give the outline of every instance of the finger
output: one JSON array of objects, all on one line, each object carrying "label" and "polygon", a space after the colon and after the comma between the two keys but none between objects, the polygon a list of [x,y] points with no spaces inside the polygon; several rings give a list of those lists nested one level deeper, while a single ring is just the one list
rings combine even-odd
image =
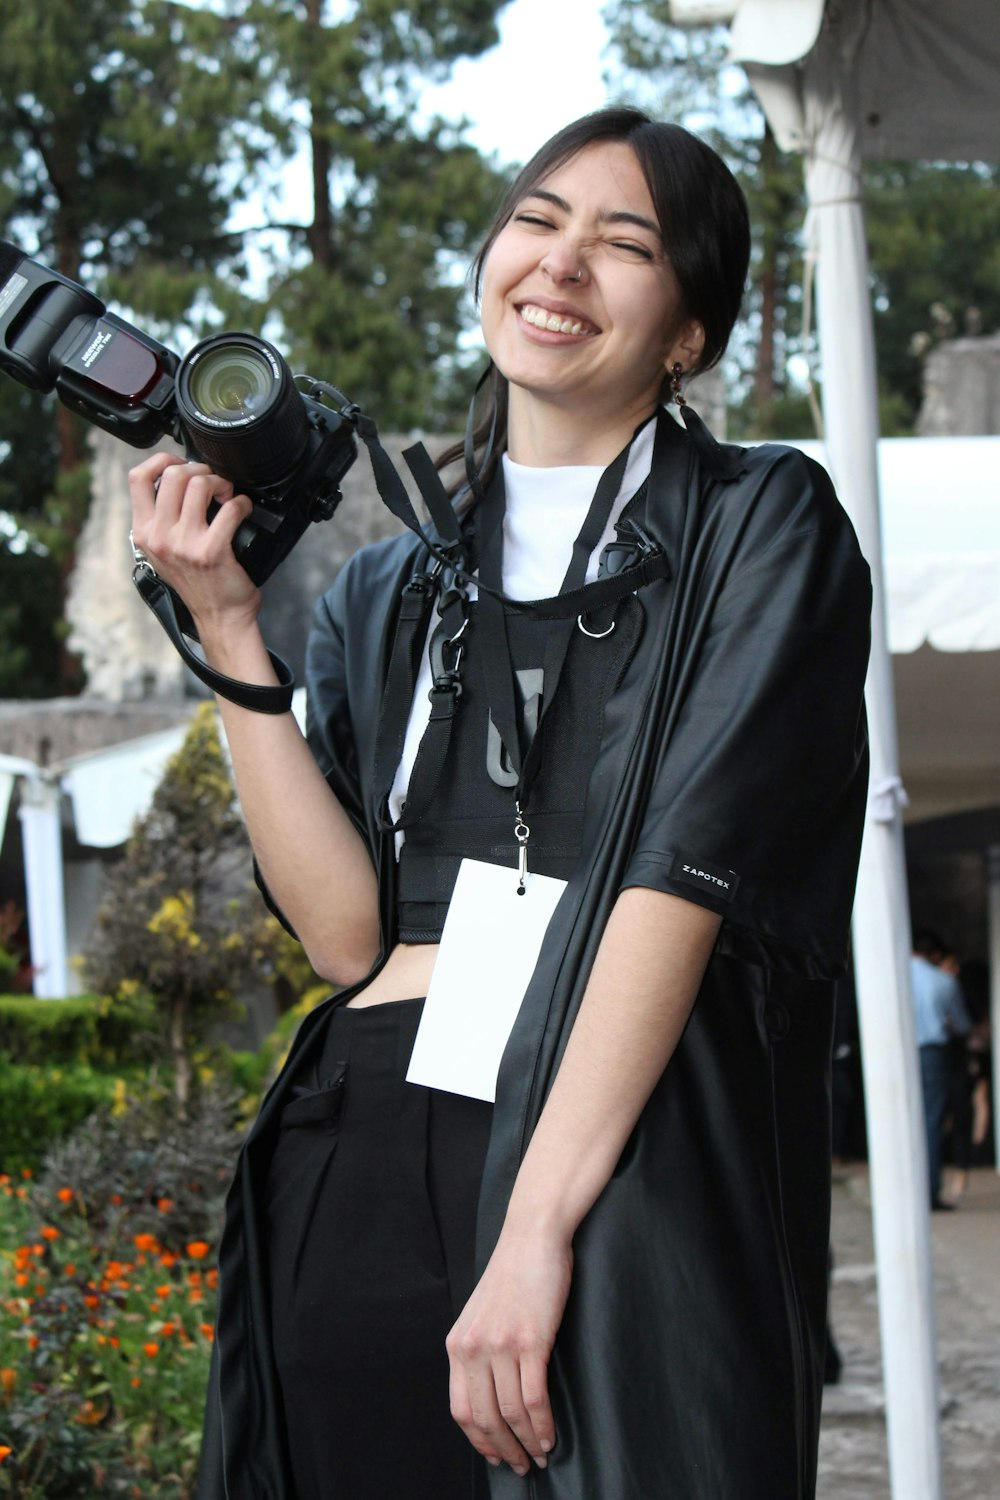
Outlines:
[{"label": "finger", "polygon": [[525,1475],[530,1470],[530,1459],[500,1410],[493,1369],[488,1365],[481,1370],[466,1371],[472,1409],[472,1418],[475,1429],[494,1446],[500,1457],[519,1475]]},{"label": "finger", "polygon": [[492,1371],[488,1364],[484,1369],[465,1367],[465,1381],[468,1393],[469,1417],[460,1424],[475,1448],[486,1457],[495,1456],[508,1463],[514,1472],[522,1476],[528,1473],[531,1460],[500,1413]]},{"label": "finger", "polygon": [[476,1429],[473,1420],[472,1405],[464,1368],[457,1361],[452,1361],[449,1384],[450,1408],[452,1416],[476,1450],[494,1467],[499,1466],[501,1458],[494,1445],[486,1441]]},{"label": "finger", "polygon": [[184,464],[184,460],[177,455],[159,452],[129,470],[128,479],[132,505],[133,527],[137,543],[152,524],[154,516],[158,484],[164,472],[170,467]]},{"label": "finger", "polygon": [[166,469],[160,478],[157,488],[157,519],[165,526],[172,526],[181,521],[202,531],[207,524],[207,510],[213,499],[227,499],[233,495],[233,483],[216,474],[205,464],[188,462]]},{"label": "finger", "polygon": [[[541,1436],[535,1429],[532,1410],[527,1406],[523,1365],[512,1356],[496,1356],[493,1362],[493,1374],[498,1406],[501,1416],[517,1438],[523,1450],[543,1469],[546,1465],[546,1450],[542,1445]],[[528,1381],[528,1389],[532,1390],[535,1412],[540,1416],[547,1401],[544,1378],[539,1386],[537,1380]]]},{"label": "finger", "polygon": [[[555,1423],[548,1391],[548,1361],[538,1355],[526,1354],[521,1357],[520,1368],[521,1390],[523,1403],[529,1417],[535,1440],[543,1455],[549,1453],[555,1445],[556,1437]],[[538,1456],[535,1447],[525,1443],[534,1458]]]}]

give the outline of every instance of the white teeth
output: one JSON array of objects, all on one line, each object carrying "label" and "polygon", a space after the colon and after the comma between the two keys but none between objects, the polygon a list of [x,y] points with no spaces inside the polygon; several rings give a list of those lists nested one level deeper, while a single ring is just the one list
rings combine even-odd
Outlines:
[{"label": "white teeth", "polygon": [[549,331],[575,335],[588,335],[591,331],[580,321],[550,313],[534,305],[526,304],[520,309],[522,318],[531,325]]}]

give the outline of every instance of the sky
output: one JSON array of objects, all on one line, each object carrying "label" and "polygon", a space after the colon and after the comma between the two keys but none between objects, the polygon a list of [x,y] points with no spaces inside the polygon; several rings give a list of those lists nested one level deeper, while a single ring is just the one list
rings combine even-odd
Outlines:
[{"label": "sky", "polygon": [[447,84],[426,90],[423,103],[428,115],[437,112],[452,120],[466,114],[472,123],[468,138],[483,152],[497,152],[502,162],[523,162],[559,127],[606,102],[602,74],[608,35],[600,13],[607,0],[514,0],[500,14],[501,44],[479,58],[459,60]]}]

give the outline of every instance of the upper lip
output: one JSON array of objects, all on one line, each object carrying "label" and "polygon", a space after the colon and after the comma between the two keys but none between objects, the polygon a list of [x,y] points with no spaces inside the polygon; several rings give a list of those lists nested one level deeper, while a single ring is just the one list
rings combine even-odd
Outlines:
[{"label": "upper lip", "polygon": [[598,329],[599,325],[591,318],[567,302],[540,295],[527,295],[517,299],[516,305],[519,310],[525,306],[535,306],[555,315],[585,323],[590,327]]}]

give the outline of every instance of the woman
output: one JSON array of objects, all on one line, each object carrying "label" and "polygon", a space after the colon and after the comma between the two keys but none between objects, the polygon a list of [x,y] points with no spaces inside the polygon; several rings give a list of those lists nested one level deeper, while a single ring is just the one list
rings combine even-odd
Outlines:
[{"label": "woman", "polygon": [[[476,265],[483,331],[494,374],[460,529],[436,504],[439,541],[455,566],[443,572],[410,535],[359,553],[318,606],[308,663],[311,752],[289,714],[271,717],[222,703],[242,805],[267,887],[319,971],[346,989],[306,1021],[241,1159],[223,1243],[216,1371],[199,1494],[303,1500],[462,1500],[523,1494],[567,1500],[797,1500],[813,1493],[824,1324],[828,1212],[828,1077],[834,979],[842,971],[865,797],[864,682],[868,573],[823,471],[788,449],[721,449],[690,412],[682,428],[659,402],[721,356],[739,307],[749,253],[744,202],[720,158],[685,131],[615,108],[579,120],[547,143],[510,188]],[[500,1063],[495,1105],[403,1080],[460,856],[471,854],[530,886],[537,873],[567,880]],[[211,664],[235,679],[276,681],[256,624],[259,599],[228,548],[249,503],[204,467],[157,456],[132,473],[136,540],[189,605]],[[485,977],[467,955],[469,1006]]]}]

